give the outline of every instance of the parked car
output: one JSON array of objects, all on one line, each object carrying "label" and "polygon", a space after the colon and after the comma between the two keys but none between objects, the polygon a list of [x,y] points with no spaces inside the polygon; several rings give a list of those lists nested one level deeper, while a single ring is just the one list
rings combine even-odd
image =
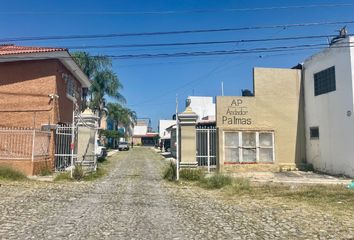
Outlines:
[{"label": "parked car", "polygon": [[126,142],[119,142],[118,146],[118,150],[121,151],[125,150],[129,150],[129,144]]}]

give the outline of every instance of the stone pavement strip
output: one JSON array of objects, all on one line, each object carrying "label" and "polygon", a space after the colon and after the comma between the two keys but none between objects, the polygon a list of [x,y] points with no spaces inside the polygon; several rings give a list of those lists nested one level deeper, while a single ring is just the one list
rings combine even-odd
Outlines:
[{"label": "stone pavement strip", "polygon": [[294,208],[287,205],[267,203],[257,200],[227,202],[217,196],[214,191],[208,191],[193,187],[183,187],[164,182],[161,178],[161,171],[165,163],[152,149],[135,147],[132,151],[120,152],[109,158],[114,162],[110,174],[102,179],[95,182],[63,183],[25,182],[26,183],[1,182],[0,193],[0,239],[354,239],[354,223],[351,215],[346,219],[338,219],[333,215],[315,211],[299,206]]}]

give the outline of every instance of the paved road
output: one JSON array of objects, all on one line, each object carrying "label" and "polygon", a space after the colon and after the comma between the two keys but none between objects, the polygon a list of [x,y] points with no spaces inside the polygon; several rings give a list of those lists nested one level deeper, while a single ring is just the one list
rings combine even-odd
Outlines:
[{"label": "paved road", "polygon": [[354,238],[353,218],[339,220],[333,216],[322,212],[310,211],[306,208],[299,206],[295,208],[282,204],[267,203],[255,200],[226,202],[218,197],[213,191],[207,191],[194,187],[183,187],[164,182],[161,178],[161,169],[165,163],[153,150],[142,148],[134,148],[133,151],[120,152],[112,157],[113,165],[111,173],[106,177],[96,182],[90,183],[2,183],[0,190],[0,239],[347,239]]}]

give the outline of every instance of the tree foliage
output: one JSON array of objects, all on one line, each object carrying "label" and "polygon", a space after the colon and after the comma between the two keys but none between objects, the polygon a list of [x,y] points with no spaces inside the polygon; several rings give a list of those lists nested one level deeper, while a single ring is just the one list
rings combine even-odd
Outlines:
[{"label": "tree foliage", "polygon": [[86,52],[79,51],[72,53],[74,59],[88,77],[92,84],[89,90],[90,98],[90,102],[89,107],[94,110],[98,110],[100,112],[104,109],[105,105],[105,101],[104,96],[108,96],[113,98],[121,103],[126,103],[125,99],[120,92],[122,90],[123,86],[119,80],[118,76],[113,72],[112,67],[112,60],[104,56],[92,56]]},{"label": "tree foliage", "polygon": [[136,122],[137,118],[136,112],[131,110],[131,109],[124,107],[121,104],[117,103],[108,103],[107,105],[108,113],[108,117],[118,125],[123,126],[126,130],[126,134],[128,134],[128,130],[134,126]]},{"label": "tree foliage", "polygon": [[112,130],[102,130],[104,129],[100,130],[100,135],[104,136],[108,138],[120,139],[118,138],[123,137],[118,131]]},{"label": "tree foliage", "polygon": [[[104,56],[92,56],[86,52],[79,51],[72,53],[74,59],[91,81],[91,86],[89,90],[90,99],[89,106],[93,111],[98,111],[100,118],[103,111],[108,110],[108,118],[114,121],[116,126],[122,126],[127,130],[126,133],[133,127],[136,121],[137,117],[136,113],[130,109],[122,106],[126,101],[120,92],[122,90],[123,86],[119,80],[118,76],[112,71],[112,60]],[[103,130],[99,134],[111,138],[115,138],[124,137],[117,131]],[[118,103],[108,103],[106,106],[105,100],[105,96],[113,97]]]}]

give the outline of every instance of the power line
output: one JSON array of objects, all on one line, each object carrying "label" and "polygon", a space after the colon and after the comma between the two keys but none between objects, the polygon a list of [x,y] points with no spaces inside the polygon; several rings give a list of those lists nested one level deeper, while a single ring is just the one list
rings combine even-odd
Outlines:
[{"label": "power line", "polygon": [[54,14],[75,15],[159,15],[182,14],[197,13],[201,14],[203,13],[232,12],[238,12],[261,11],[279,10],[294,9],[319,8],[347,7],[354,6],[354,3],[344,3],[342,4],[317,4],[305,5],[283,6],[260,7],[250,8],[238,8],[216,9],[205,9],[183,10],[176,10],[154,11],[12,11],[0,12],[0,14],[5,15],[50,15]]},{"label": "power line", "polygon": [[[155,99],[160,99],[166,96],[171,95],[171,93],[175,93],[178,91],[198,82],[199,80],[204,79],[204,80],[210,77],[215,73],[225,66],[231,62],[226,60],[228,59],[224,59],[224,61],[216,66],[208,72],[200,76],[181,85],[174,89],[167,91],[162,94],[158,96],[154,96],[154,98],[149,98],[134,104],[132,104],[129,106],[144,105],[150,102],[154,102],[158,101]],[[247,62],[245,61],[242,62],[237,64],[233,67],[238,66],[243,64]],[[181,91],[183,92],[179,92],[179,93],[183,93],[186,91]]]},{"label": "power line", "polygon": [[[281,46],[262,48],[243,49],[229,50],[206,51],[190,52],[161,53],[153,54],[137,54],[115,55],[101,55],[100,57],[107,57],[113,59],[138,59],[161,58],[183,57],[202,56],[230,55],[245,54],[261,53],[272,52],[277,52],[292,51],[314,49],[319,49],[329,45],[327,44],[302,44],[304,45]],[[25,60],[48,59],[71,59],[72,57],[52,57],[40,56],[36,57],[10,56],[0,56],[0,59],[10,60],[27,59]],[[354,45],[345,46],[345,44],[354,42],[347,42],[343,43],[337,43],[337,46],[330,46],[332,48],[354,47]],[[91,56],[93,57],[97,57],[99,56]]]},{"label": "power line", "polygon": [[219,64],[216,66],[211,70],[205,74],[202,75],[198,77],[197,78],[187,82],[180,86],[174,89],[167,91],[166,91],[162,94],[156,97],[155,95],[153,98],[146,99],[143,101],[137,102],[139,103],[132,104],[129,106],[134,106],[143,104],[144,105],[147,103],[151,102],[155,102],[156,100],[171,94],[171,93],[175,93],[179,90],[184,88],[202,79],[204,79],[210,76],[217,71],[217,70],[226,65],[223,61],[222,64]]},{"label": "power line", "polygon": [[279,41],[298,40],[323,38],[334,37],[337,35],[316,35],[312,36],[300,36],[288,37],[276,38],[254,39],[235,40],[215,41],[208,41],[188,42],[184,42],[162,43],[158,43],[136,44],[123,44],[103,45],[99,45],[77,46],[56,46],[61,48],[76,49],[94,49],[117,48],[123,48],[146,47],[157,47],[178,46],[201,45],[227,44],[245,43],[254,42],[262,42]]},{"label": "power line", "polygon": [[21,37],[17,37],[1,38],[0,42],[6,42],[29,41],[57,40],[80,39],[91,39],[108,38],[123,37],[144,36],[167,35],[187,34],[206,33],[224,32],[253,30],[270,29],[282,28],[284,29],[288,28],[307,27],[315,26],[332,25],[339,25],[354,24],[354,19],[349,21],[322,22],[302,23],[275,25],[253,26],[246,27],[232,28],[199,29],[190,30],[168,31],[146,32],[124,33],[97,34],[83,35],[68,35],[46,36],[37,36]]}]

